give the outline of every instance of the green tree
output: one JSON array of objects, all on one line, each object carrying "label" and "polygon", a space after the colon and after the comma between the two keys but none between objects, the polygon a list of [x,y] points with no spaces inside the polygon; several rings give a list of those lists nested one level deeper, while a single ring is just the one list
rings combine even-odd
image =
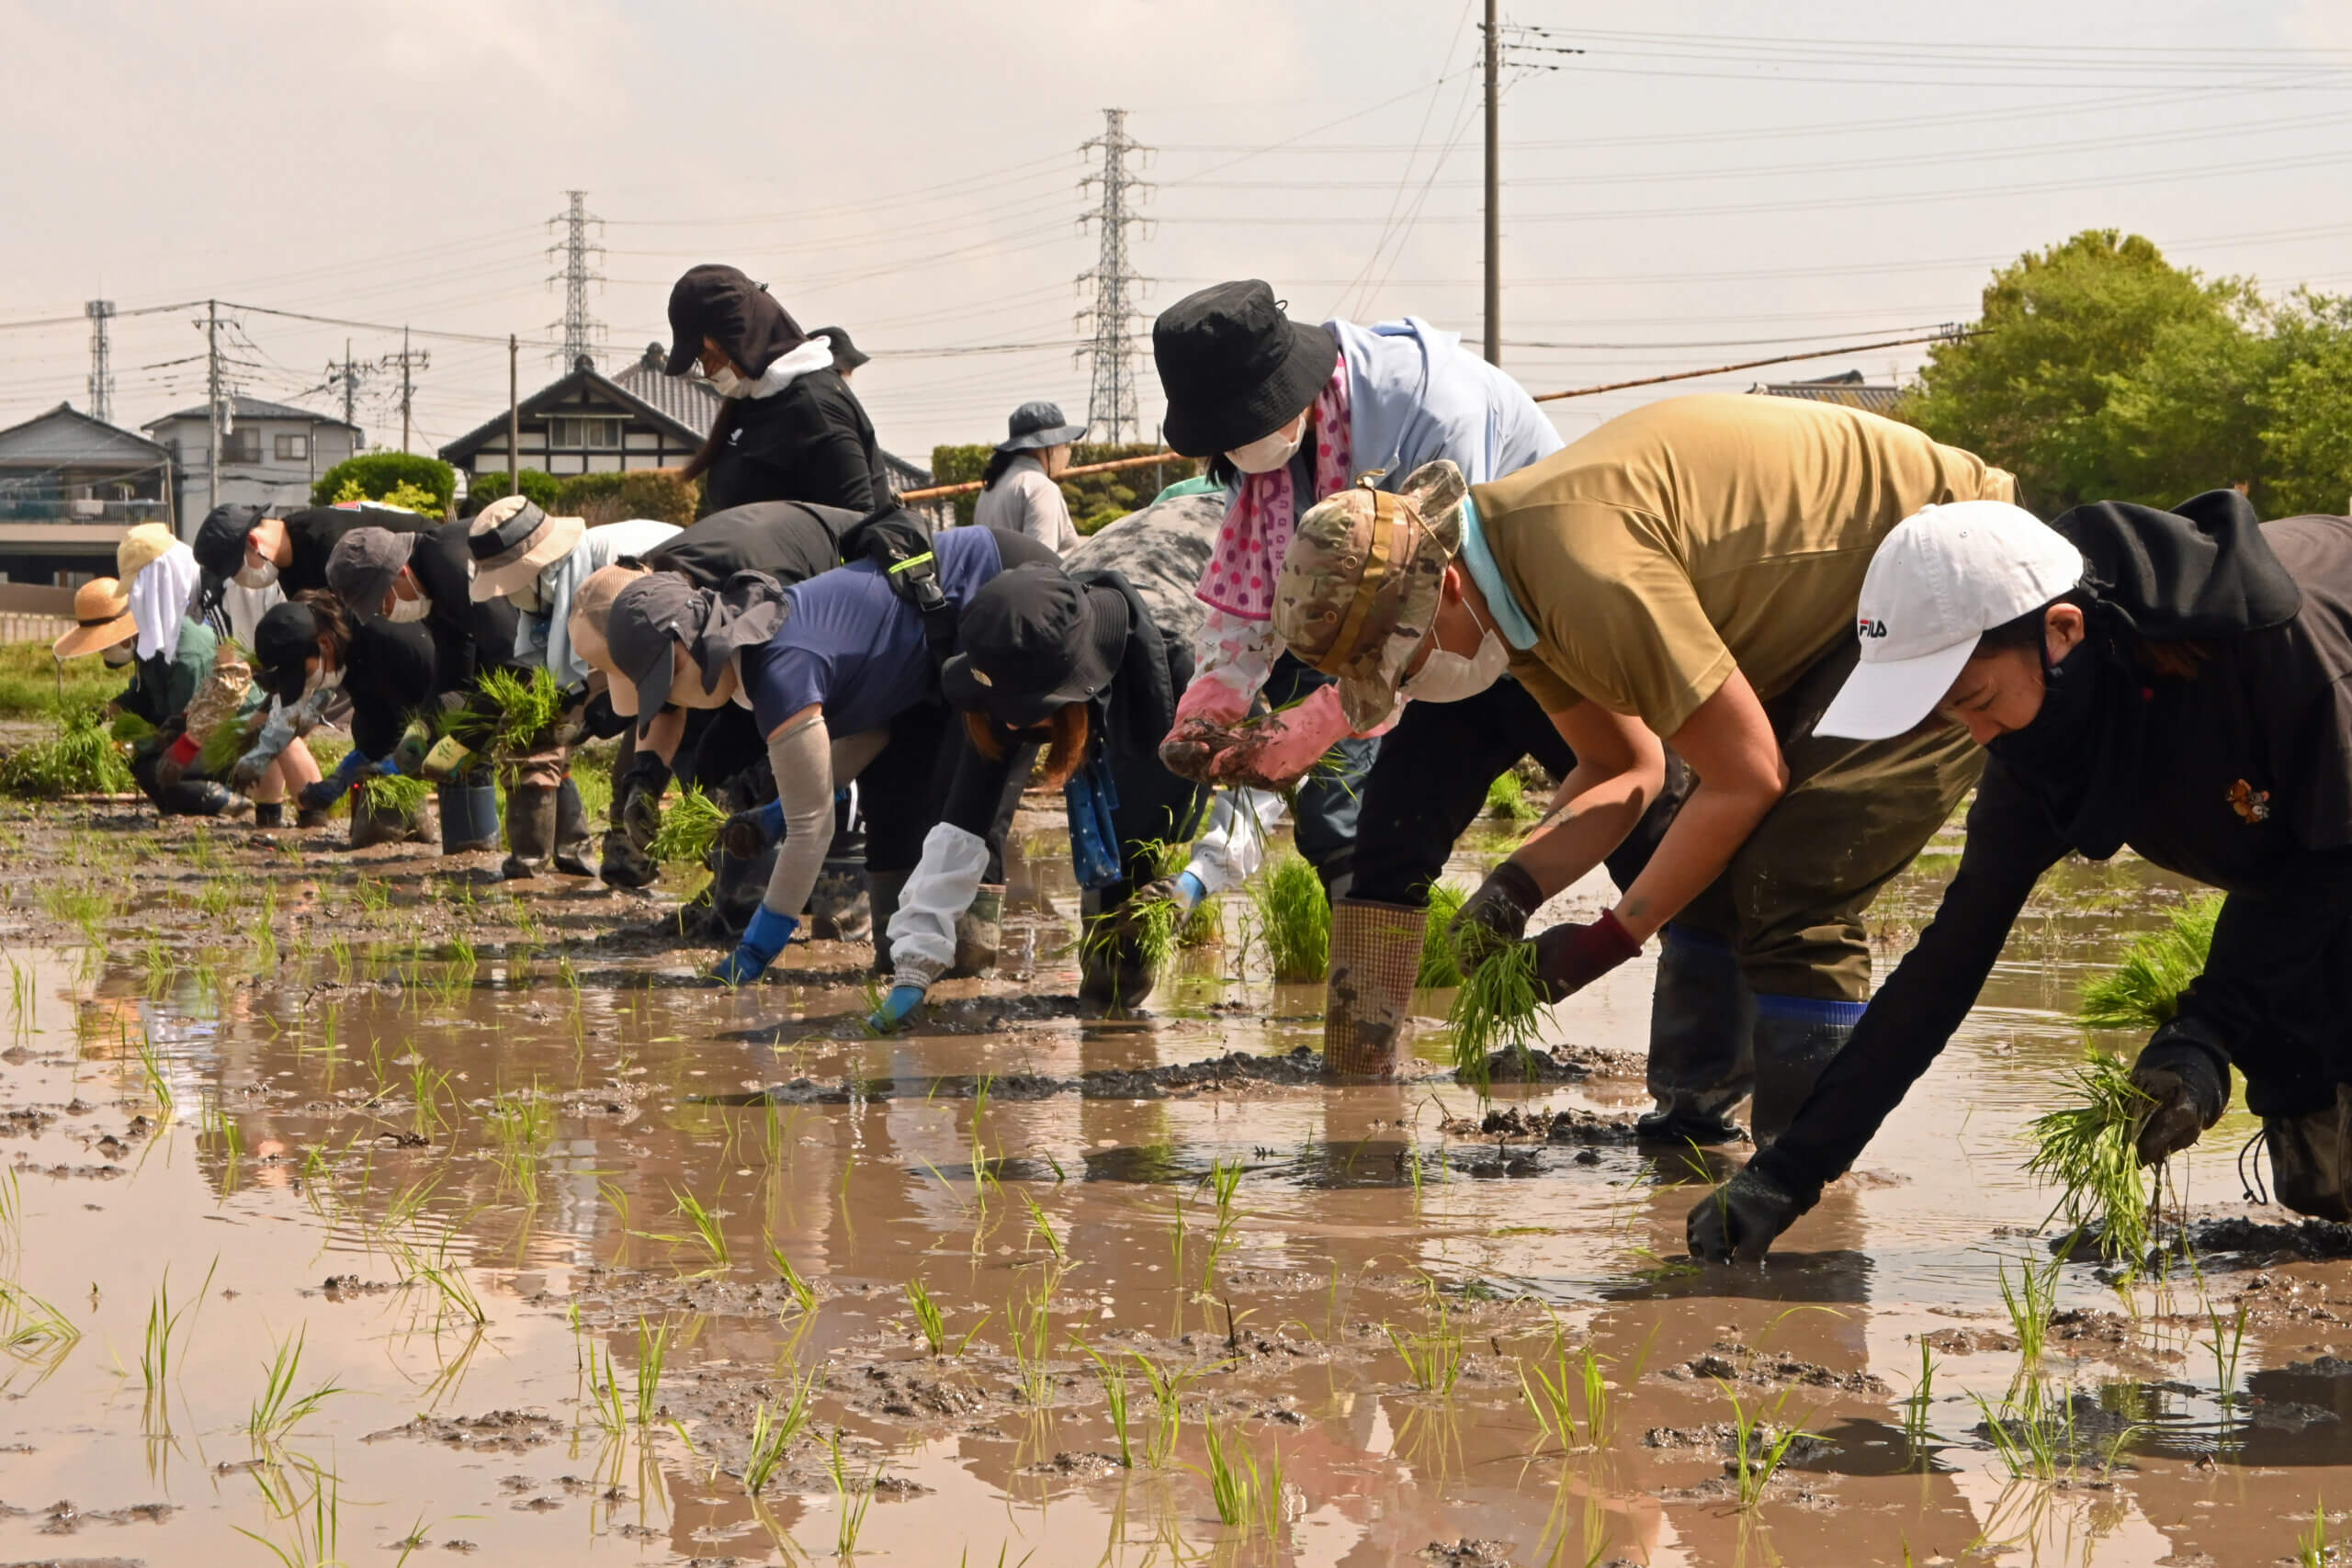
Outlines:
[{"label": "green tree", "polygon": [[428,494],[438,504],[417,508],[446,515],[455,491],[455,469],[439,459],[413,454],[387,452],[360,455],[332,467],[313,483],[312,504],[325,505],[347,499],[386,499],[401,486]]},{"label": "green tree", "polygon": [[[2087,231],[2000,270],[1984,290],[1980,336],[1936,346],[1901,414],[1941,441],[1966,447],[2018,475],[2029,503],[2052,513],[2085,500],[2125,496],[2169,501],[2222,482],[2192,454],[2167,459],[2170,411],[2157,406],[2198,353],[2243,333],[2251,291],[2235,281],[2213,283],[2167,263],[2152,242],[2109,231]],[[2245,447],[2242,434],[2215,441],[2232,464]],[[2110,418],[2106,412],[2120,389],[2126,403]]]},{"label": "green tree", "polygon": [[2311,512],[2339,515],[2352,513],[2352,299],[2304,295],[2281,315],[2278,337],[2283,346],[2277,372],[2256,396],[2263,422],[2259,435],[2268,476],[2264,491],[2266,513],[2276,516]]},{"label": "green tree", "polygon": [[2100,377],[2108,400],[2086,428],[2085,446],[2095,459],[2090,472],[2099,475],[2096,497],[2167,506],[2207,490],[2238,484],[2251,485],[2257,506],[2265,502],[2261,396],[2289,349],[2284,340],[2266,331],[2268,312],[2251,290],[2239,289],[2222,312],[2188,317],[2163,323],[2137,365]]}]

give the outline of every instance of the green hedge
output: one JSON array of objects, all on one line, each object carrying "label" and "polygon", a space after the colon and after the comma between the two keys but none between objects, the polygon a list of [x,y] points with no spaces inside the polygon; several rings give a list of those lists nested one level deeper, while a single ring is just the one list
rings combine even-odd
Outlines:
[{"label": "green hedge", "polygon": [[470,483],[463,511],[468,517],[477,513],[493,501],[513,493],[515,489],[544,510],[552,511],[556,508],[560,482],[552,475],[540,470],[526,468],[518,470],[515,485],[510,488],[508,478],[503,470],[475,477]]},{"label": "green hedge", "polygon": [[359,494],[371,499],[382,499],[404,485],[428,493],[438,500],[440,512],[446,515],[455,491],[455,469],[440,459],[415,454],[389,452],[360,455],[331,468],[313,483],[312,504],[333,505],[349,485],[356,485]]},{"label": "green hedge", "polygon": [[684,480],[670,469],[642,469],[630,471],[572,476],[558,481],[552,510],[559,514],[584,517],[593,525],[634,518],[654,519],[683,526],[695,520],[700,500],[700,482]]},{"label": "green hedge", "polygon": [[[1163,465],[1062,480],[1060,486],[1078,532],[1087,536],[1148,503],[1165,486],[1196,476],[1203,467],[1197,460],[1171,457]],[[942,485],[978,480],[994,451],[992,445],[934,446],[932,465],[935,482]],[[1149,454],[1161,449],[1155,444],[1078,444],[1073,447],[1071,465],[1081,466]],[[971,523],[978,491],[952,498],[959,525]]]}]

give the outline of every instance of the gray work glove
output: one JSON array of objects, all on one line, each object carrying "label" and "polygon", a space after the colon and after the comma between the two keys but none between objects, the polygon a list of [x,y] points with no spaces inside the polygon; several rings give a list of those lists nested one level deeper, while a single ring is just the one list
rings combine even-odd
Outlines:
[{"label": "gray work glove", "polygon": [[1460,968],[1466,976],[1495,953],[1523,939],[1528,919],[1545,900],[1532,874],[1508,859],[1494,869],[1460,908],[1447,930]]},{"label": "gray work glove", "polygon": [[2228,1100],[2229,1077],[2226,1054],[2209,1032],[2194,1021],[2177,1018],[2159,1028],[2138,1055],[2130,1073],[2131,1083],[2153,1102],[2144,1111],[2134,1140],[2140,1163],[2149,1166],[2194,1145],[2219,1118]]},{"label": "gray work glove", "polygon": [[1686,1245],[1691,1257],[1713,1262],[1760,1261],[1778,1236],[1812,1206],[1750,1167],[1742,1168],[1713,1192],[1700,1200],[1686,1220]]}]

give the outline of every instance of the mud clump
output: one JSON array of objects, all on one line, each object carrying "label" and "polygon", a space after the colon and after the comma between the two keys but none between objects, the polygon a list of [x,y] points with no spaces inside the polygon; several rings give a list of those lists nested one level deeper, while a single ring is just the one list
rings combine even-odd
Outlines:
[{"label": "mud clump", "polygon": [[1416,1554],[1425,1561],[1442,1568],[1510,1568],[1511,1549],[1507,1542],[1464,1537],[1453,1543],[1432,1542]]},{"label": "mud clump", "polygon": [[2352,1260],[2352,1225],[2319,1220],[2305,1220],[2290,1224],[2268,1224],[2232,1215],[2202,1222],[2193,1228],[2194,1246],[2199,1252],[2258,1252],[2316,1260]]},{"label": "mud clump", "polygon": [[1662,1371],[1660,1376],[1676,1381],[1711,1381],[1775,1386],[1792,1384],[1885,1396],[1893,1392],[1884,1380],[1865,1370],[1842,1372],[1780,1352],[1758,1351],[1735,1342],[1719,1341],[1706,1353]]},{"label": "mud clump", "polygon": [[442,1444],[472,1452],[520,1452],[552,1441],[563,1432],[562,1425],[551,1417],[507,1409],[479,1416],[442,1417],[421,1415],[402,1426],[367,1435],[362,1441],[372,1442],[405,1438]]},{"label": "mud clump", "polygon": [[1057,1452],[1051,1459],[1023,1467],[1019,1473],[1025,1475],[1089,1480],[1102,1479],[1122,1472],[1125,1468],[1115,1457],[1093,1451]]},{"label": "mud clump", "polygon": [[1947,1328],[1931,1331],[1919,1337],[1920,1342],[1931,1349],[1946,1355],[1966,1355],[1996,1352],[2016,1352],[2020,1347],[2014,1335],[1994,1329]]},{"label": "mud clump", "polygon": [[1505,1142],[1529,1141],[1570,1145],[1632,1145],[1636,1139],[1636,1130],[1631,1118],[1608,1116],[1577,1107],[1552,1111],[1512,1106],[1489,1108],[1481,1118],[1451,1117],[1441,1127],[1450,1136],[1491,1138]]},{"label": "mud clump", "polygon": [[[1544,1084],[1581,1083],[1596,1077],[1641,1077],[1645,1070],[1645,1058],[1634,1053],[1565,1044],[1542,1052],[1521,1052],[1508,1047],[1491,1054],[1486,1065],[1486,1081],[1498,1085],[1515,1083]],[[1456,1081],[1472,1081],[1456,1071]]]}]

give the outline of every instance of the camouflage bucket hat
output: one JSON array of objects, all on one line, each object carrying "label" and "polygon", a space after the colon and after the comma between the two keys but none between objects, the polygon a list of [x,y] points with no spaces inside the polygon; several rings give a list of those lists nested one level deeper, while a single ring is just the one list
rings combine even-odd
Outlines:
[{"label": "camouflage bucket hat", "polygon": [[1343,712],[1359,732],[1379,725],[1394,709],[1404,668],[1431,631],[1444,569],[1461,550],[1465,479],[1455,464],[1440,458],[1415,470],[1393,494],[1370,489],[1370,479],[1318,503],[1300,518],[1277,578],[1272,625],[1287,649],[1314,669],[1338,678]]}]

